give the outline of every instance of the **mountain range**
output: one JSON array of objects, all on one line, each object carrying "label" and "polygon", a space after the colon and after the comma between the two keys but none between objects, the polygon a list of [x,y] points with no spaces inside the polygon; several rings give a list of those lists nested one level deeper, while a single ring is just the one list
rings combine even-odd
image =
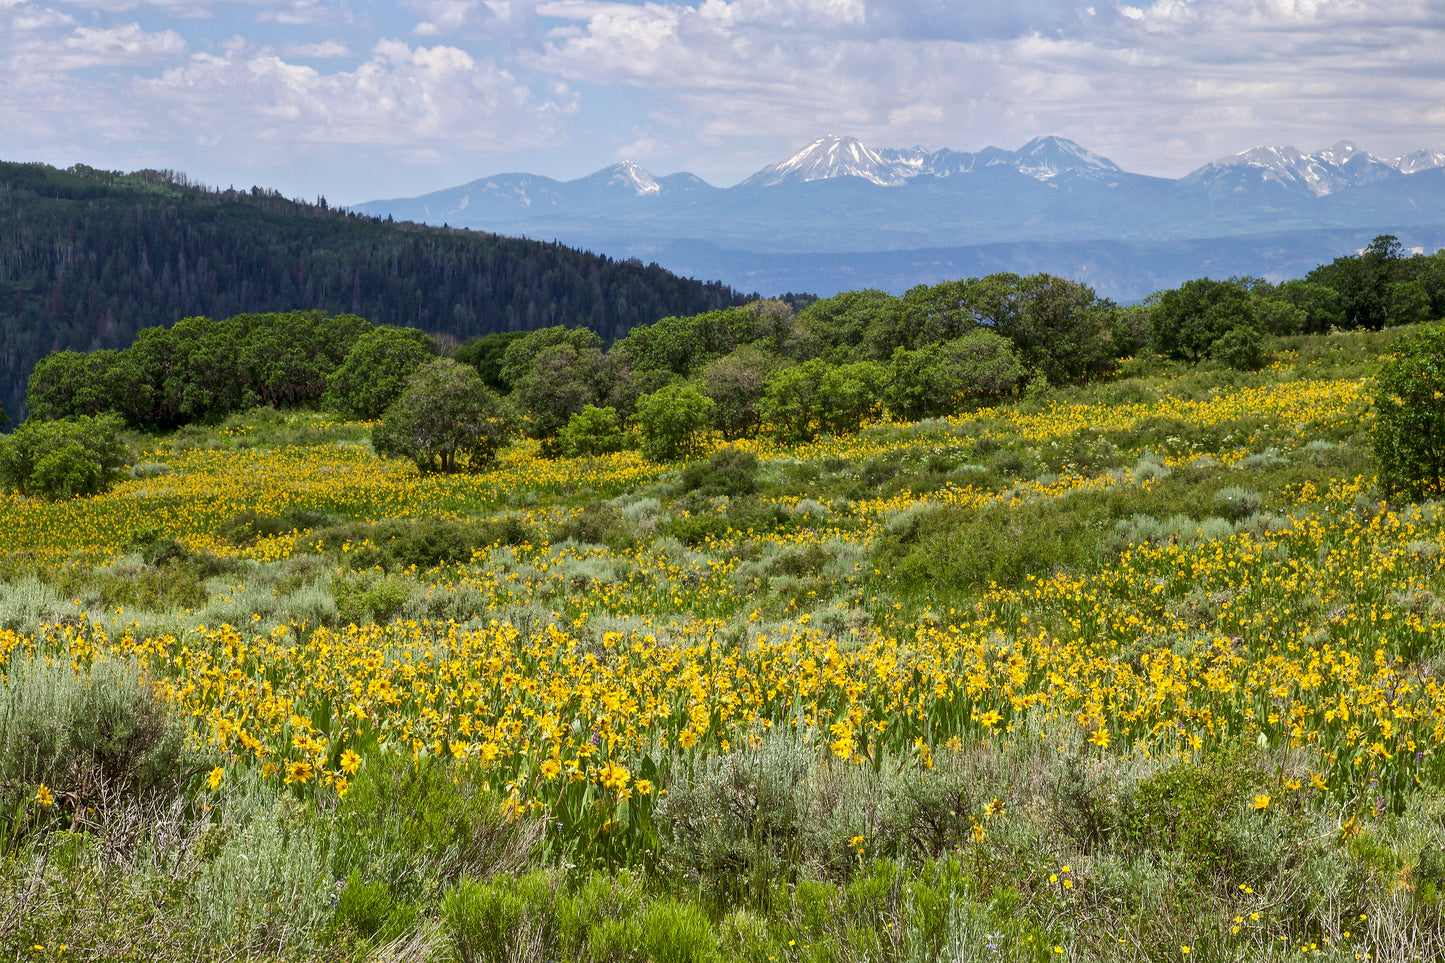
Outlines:
[{"label": "mountain range", "polygon": [[1361,248],[1377,233],[1395,233],[1407,246],[1434,249],[1445,230],[1445,152],[1422,150],[1397,157],[1378,157],[1346,141],[1310,154],[1290,147],[1256,147],[1207,164],[1177,180],[1133,173],[1068,139],[1042,136],[1013,151],[992,147],[976,152],[871,147],[852,137],[828,136],[724,189],[686,172],[657,177],[633,162],[622,162],[570,182],[524,173],[501,174],[413,198],[374,201],[355,206],[357,213],[560,241],[617,257],[653,260],[675,272],[722,280],[736,288],[769,292],[881,287],[891,291],[982,270],[1050,271],[1090,282],[1103,295],[1129,301],[1202,274],[1201,257],[1217,275],[1244,274],[1283,278]]}]

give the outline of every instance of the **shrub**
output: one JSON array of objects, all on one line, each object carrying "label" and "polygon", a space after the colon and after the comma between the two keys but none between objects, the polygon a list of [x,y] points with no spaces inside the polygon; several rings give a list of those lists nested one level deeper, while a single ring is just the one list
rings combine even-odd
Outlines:
[{"label": "shrub", "polygon": [[371,420],[379,417],[403,393],[410,375],[434,356],[434,344],[426,334],[416,329],[383,328],[366,331],[352,347],[339,367],[327,376],[325,401],[328,406],[346,415]]},{"label": "shrub", "polygon": [[1259,512],[1263,506],[1263,498],[1259,493],[1235,486],[1231,486],[1220,491],[1214,499],[1224,517],[1233,522],[1242,520]]},{"label": "shrub", "polygon": [[387,570],[412,566],[425,570],[439,565],[469,562],[475,553],[497,544],[513,546],[536,540],[538,534],[520,518],[513,514],[493,519],[388,519],[376,522],[353,522],[319,529],[297,543],[296,550],[343,558],[354,570],[379,566]]},{"label": "shrub", "polygon": [[1175,850],[1200,875],[1237,864],[1242,855],[1231,835],[1227,817],[1247,800],[1250,790],[1259,779],[1250,747],[1236,742],[1209,750],[1199,762],[1182,762],[1140,781],[1133,796],[1133,806],[1124,828],[1125,835],[1140,851],[1151,849]]},{"label": "shrub", "polygon": [[178,793],[195,770],[192,757],[185,745],[185,725],[172,719],[133,661],[106,658],[75,671],[65,659],[52,661],[38,656],[12,659],[0,684],[0,813],[15,813],[16,794],[29,795],[39,783],[49,788],[63,809],[80,811],[122,799]]},{"label": "shrub", "polygon": [[689,457],[696,453],[709,422],[714,403],[693,386],[670,385],[637,399],[635,415],[642,453],[656,461],[671,460]]},{"label": "shrub", "polygon": [[409,378],[406,389],[387,410],[371,435],[377,454],[411,458],[422,472],[480,471],[490,466],[513,433],[511,417],[495,395],[483,382],[475,369],[445,358],[438,358],[416,370]]},{"label": "shrub", "polygon": [[544,952],[556,944],[554,916],[554,883],[545,873],[538,871],[519,878],[500,878],[487,882],[464,879],[442,900],[442,915],[462,963],[511,963],[518,960],[543,960],[557,954]]},{"label": "shrub", "polygon": [[414,759],[370,751],[336,810],[334,863],[338,876],[345,877],[355,870],[377,873],[388,882],[393,897],[412,899],[437,883],[451,884],[465,876],[479,879],[514,872],[525,865],[541,833],[536,821],[511,819],[484,787],[435,757]]},{"label": "shrub", "polygon": [[568,540],[584,544],[604,544],[615,551],[625,551],[636,546],[636,534],[620,510],[612,505],[605,503],[592,503],[558,523],[553,530],[550,540],[553,544]]},{"label": "shrub", "polygon": [[706,496],[725,495],[731,497],[756,493],[758,486],[759,460],[755,454],[730,446],[724,446],[713,453],[706,462],[691,464],[683,471],[680,488],[683,493],[696,492]]},{"label": "shrub", "polygon": [[418,915],[417,906],[395,898],[384,883],[363,881],[360,871],[353,870],[337,897],[332,919],[327,927],[327,936],[333,940],[348,935],[367,943],[382,943],[399,937],[415,925]]},{"label": "shrub", "polygon": [[217,538],[239,545],[252,545],[264,538],[273,537],[316,528],[328,522],[327,516],[318,511],[303,509],[294,510],[278,515],[245,509],[228,517],[219,524],[214,533]]},{"label": "shrub", "polygon": [[619,451],[626,447],[627,439],[615,409],[611,407],[597,407],[587,403],[582,410],[572,416],[558,434],[555,445],[559,454],[569,457],[592,456]]},{"label": "shrub", "polygon": [[38,495],[54,499],[96,494],[107,489],[120,477],[129,453],[119,436],[122,424],[119,418],[109,414],[92,417],[83,416],[48,422],[29,420],[7,437],[0,437],[0,483],[25,495]]},{"label": "shrub", "polygon": [[1373,431],[1373,448],[1382,488],[1388,498],[1403,494],[1413,501],[1445,496],[1445,326],[1435,325],[1397,343],[1393,357],[1382,366],[1374,384],[1376,419]]},{"label": "shrub", "polygon": [[1213,358],[1236,370],[1254,371],[1264,367],[1268,360],[1268,355],[1264,346],[1264,337],[1257,328],[1247,325],[1236,325],[1216,340],[1210,349],[1210,353]]},{"label": "shrub", "polygon": [[801,789],[814,757],[813,750],[781,734],[764,737],[759,747],[701,759],[691,780],[674,785],[657,803],[653,815],[661,836],[661,859],[677,875],[698,880],[704,889],[723,899],[740,894],[751,882],[764,886],[798,872],[796,852],[800,844],[806,805]]}]

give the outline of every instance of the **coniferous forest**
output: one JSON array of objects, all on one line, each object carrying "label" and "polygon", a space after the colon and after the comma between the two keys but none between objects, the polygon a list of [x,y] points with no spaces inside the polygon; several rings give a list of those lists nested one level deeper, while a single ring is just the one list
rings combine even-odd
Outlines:
[{"label": "coniferous forest", "polygon": [[26,381],[36,361],[52,351],[125,348],[144,327],[167,326],[190,316],[224,317],[247,312],[312,309],[361,315],[375,324],[413,326],[463,340],[495,332],[527,330],[559,324],[588,327],[609,340],[666,315],[686,315],[743,302],[724,285],[680,278],[656,266],[616,260],[544,242],[383,221],[331,208],[322,197],[314,203],[286,199],[273,190],[207,189],[171,171],[108,172],[78,165],[62,171],[42,164],[0,163],[0,382],[0,404],[16,423],[23,418]]}]

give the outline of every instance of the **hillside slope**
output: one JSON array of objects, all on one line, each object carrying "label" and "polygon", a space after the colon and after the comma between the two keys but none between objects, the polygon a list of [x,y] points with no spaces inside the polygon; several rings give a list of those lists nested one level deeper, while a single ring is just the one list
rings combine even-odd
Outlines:
[{"label": "hillside slope", "polygon": [[0,163],[0,347],[0,403],[16,422],[23,414],[25,383],[37,359],[54,350],[125,347],[142,327],[172,324],[184,317],[301,309],[356,313],[376,324],[407,325],[464,339],[489,333],[562,324],[588,326],[609,339],[664,316],[692,314],[741,301],[725,286],[678,277],[654,265],[623,262],[550,243],[458,230],[397,224],[281,197],[273,191],[206,190],[171,172],[145,171],[124,175],[77,166],[63,171],[43,165]]}]

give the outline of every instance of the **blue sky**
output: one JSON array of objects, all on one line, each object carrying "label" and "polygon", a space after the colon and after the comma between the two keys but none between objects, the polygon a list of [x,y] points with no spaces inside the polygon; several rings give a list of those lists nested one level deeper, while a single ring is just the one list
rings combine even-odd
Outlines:
[{"label": "blue sky", "polygon": [[1436,0],[1224,0],[947,2],[943,0],[732,0],[625,2],[590,0],[407,0],[397,3],[264,0],[0,0],[0,158],[123,169],[172,167],[208,184],[274,187],[289,195],[346,203],[421,193],[494,173],[523,170],[566,179],[630,158],[659,175],[687,169],[723,187],[831,132],[885,147],[1015,148],[1038,134],[1060,134],[1139,172],[1176,177],[1212,159],[1261,143],[1315,150],[1343,138],[1387,157],[1422,148],[1445,150],[1445,2]]}]

